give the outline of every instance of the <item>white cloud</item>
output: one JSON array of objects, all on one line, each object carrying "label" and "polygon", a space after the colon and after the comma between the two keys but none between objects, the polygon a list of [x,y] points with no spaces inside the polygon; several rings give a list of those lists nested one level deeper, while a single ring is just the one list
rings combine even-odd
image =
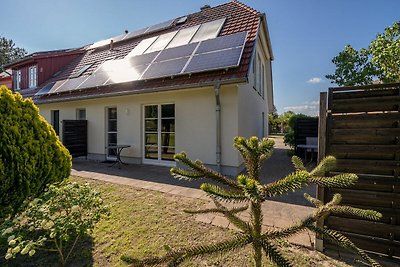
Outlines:
[{"label": "white cloud", "polygon": [[301,113],[310,116],[318,116],[319,112],[319,101],[309,101],[311,102],[306,102],[301,104],[292,106],[288,106],[283,108],[285,112],[288,111],[292,111],[296,113]]},{"label": "white cloud", "polygon": [[307,82],[308,83],[315,84],[322,83],[323,81],[323,79],[319,77],[314,77],[310,78]]}]

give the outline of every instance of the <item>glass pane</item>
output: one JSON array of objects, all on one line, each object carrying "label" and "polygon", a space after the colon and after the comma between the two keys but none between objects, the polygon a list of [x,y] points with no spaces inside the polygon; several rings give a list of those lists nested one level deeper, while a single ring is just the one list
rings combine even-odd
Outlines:
[{"label": "glass pane", "polygon": [[176,147],[175,146],[175,134],[167,133],[163,133],[162,136],[162,146]]},{"label": "glass pane", "polygon": [[108,123],[108,131],[111,132],[117,132],[117,120],[109,120]]},{"label": "glass pane", "polygon": [[158,123],[157,119],[146,119],[145,122],[145,131],[150,132],[157,132],[158,128]]},{"label": "glass pane", "polygon": [[175,113],[174,106],[176,105],[172,104],[167,104],[169,105],[162,105],[162,117],[164,118],[169,117],[167,118],[175,117]]},{"label": "glass pane", "polygon": [[157,161],[158,157],[158,147],[156,146],[145,146],[145,158],[150,159],[156,159]]},{"label": "glass pane", "polygon": [[175,119],[162,119],[162,123],[161,121],[162,126],[161,131],[164,132],[175,132]]},{"label": "glass pane", "polygon": [[109,146],[114,145],[118,144],[117,143],[117,133],[108,133],[108,144]]},{"label": "glass pane", "polygon": [[158,107],[157,105],[154,105],[150,106],[145,106],[145,118],[158,118]]},{"label": "glass pane", "polygon": [[175,153],[175,148],[167,147],[162,147],[161,150],[161,156],[162,160],[174,161],[173,157]]},{"label": "glass pane", "polygon": [[191,42],[198,42],[204,40],[211,39],[217,37],[221,28],[222,24],[224,23],[225,19],[220,19],[218,20],[209,22],[201,25],[200,28],[196,33]]},{"label": "glass pane", "polygon": [[157,145],[158,143],[158,134],[156,133],[146,133],[145,136],[145,145]]},{"label": "glass pane", "polygon": [[108,119],[117,119],[117,109],[115,108],[108,108]]},{"label": "glass pane", "polygon": [[175,32],[171,32],[166,34],[160,35],[158,39],[144,52],[147,53],[163,50],[168,44],[175,35],[176,34],[176,30]]},{"label": "glass pane", "polygon": [[175,36],[171,42],[169,44],[167,48],[170,48],[183,45],[188,44],[199,27],[200,26],[196,26],[188,28],[179,30],[179,31]]}]

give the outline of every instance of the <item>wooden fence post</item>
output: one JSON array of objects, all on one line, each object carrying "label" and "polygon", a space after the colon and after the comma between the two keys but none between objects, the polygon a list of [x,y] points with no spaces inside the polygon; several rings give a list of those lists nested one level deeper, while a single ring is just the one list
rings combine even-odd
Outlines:
[{"label": "wooden fence post", "polygon": [[[327,92],[321,92],[320,95],[319,116],[318,139],[318,163],[325,157],[326,151],[326,141],[327,129],[326,125],[327,121]],[[319,251],[323,251],[323,238],[317,234],[315,242],[315,249]],[[316,195],[318,200],[324,201],[324,188],[317,185],[317,190]],[[323,220],[319,220],[316,225],[323,228]]]}]

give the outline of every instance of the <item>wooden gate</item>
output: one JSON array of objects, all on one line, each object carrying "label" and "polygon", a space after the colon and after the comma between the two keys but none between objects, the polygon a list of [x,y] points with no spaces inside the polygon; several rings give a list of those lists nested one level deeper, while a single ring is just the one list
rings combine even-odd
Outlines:
[{"label": "wooden gate", "polygon": [[[330,228],[342,232],[361,248],[371,252],[384,255],[397,261],[400,257],[400,117],[400,83],[394,84],[330,88],[327,97],[326,93],[321,93],[320,104],[319,147],[319,160],[326,155],[334,155],[337,159],[336,172],[330,173],[352,172],[359,175],[359,182],[351,188],[343,189],[330,189],[318,188],[318,198],[325,201],[330,200],[334,193],[340,193],[343,198],[343,204],[366,209],[372,209],[380,212],[384,215],[380,222],[374,222],[353,217],[332,216],[322,223]],[[337,250],[337,246],[323,240],[323,248]]]},{"label": "wooden gate", "polygon": [[63,144],[69,151],[72,157],[79,157],[83,156],[87,157],[87,120],[63,120],[62,123],[63,129],[62,136],[62,140]]}]

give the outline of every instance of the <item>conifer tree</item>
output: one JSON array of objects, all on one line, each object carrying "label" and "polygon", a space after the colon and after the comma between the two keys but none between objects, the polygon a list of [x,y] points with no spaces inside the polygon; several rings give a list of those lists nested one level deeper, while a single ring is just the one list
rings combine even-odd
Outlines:
[{"label": "conifer tree", "polygon": [[[359,256],[370,265],[376,267],[380,265],[359,248],[345,236],[338,232],[327,228],[317,226],[316,222],[331,215],[345,214],[372,220],[378,220],[383,216],[376,211],[359,209],[348,206],[340,205],[341,199],[340,194],[335,194],[330,202],[324,203],[305,193],[304,197],[315,206],[314,212],[304,219],[289,227],[278,229],[270,229],[262,231],[263,214],[261,208],[262,203],[272,197],[289,193],[312,183],[325,187],[345,188],[353,185],[358,179],[357,175],[349,173],[336,175],[330,178],[324,176],[335,167],[336,158],[330,156],[326,157],[310,172],[306,170],[300,158],[294,156],[291,161],[297,170],[280,180],[266,184],[260,184],[260,172],[263,161],[271,156],[274,143],[271,139],[252,137],[248,139],[241,137],[236,137],[233,144],[243,157],[247,170],[247,174],[240,174],[236,180],[229,178],[204,166],[203,162],[189,160],[185,153],[176,154],[174,158],[178,162],[186,165],[190,169],[172,168],[171,172],[174,177],[180,179],[193,180],[203,178],[219,183],[221,186],[210,183],[203,183],[200,188],[211,197],[215,204],[215,208],[187,212],[194,214],[207,213],[218,213],[223,215],[240,231],[230,239],[217,243],[167,251],[166,255],[159,257],[149,257],[141,260],[133,259],[133,266],[149,266],[163,264],[170,266],[177,266],[183,262],[198,256],[207,255],[235,250],[251,245],[253,250],[254,263],[256,267],[262,266],[263,254],[279,266],[292,266],[291,262],[285,258],[276,243],[278,239],[286,238],[307,229],[335,242],[340,246],[353,252]],[[240,218],[237,213],[239,213],[249,209],[251,218],[248,222]],[[242,207],[227,208],[221,203],[240,203]]]}]

